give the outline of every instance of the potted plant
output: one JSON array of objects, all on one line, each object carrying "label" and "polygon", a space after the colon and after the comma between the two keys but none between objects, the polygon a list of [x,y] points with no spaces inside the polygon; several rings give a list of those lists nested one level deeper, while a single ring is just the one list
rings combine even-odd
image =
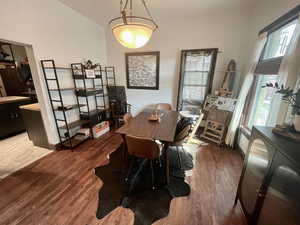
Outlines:
[{"label": "potted plant", "polygon": [[294,127],[297,132],[300,132],[300,88],[295,92],[294,90],[289,87],[285,89],[283,85],[279,86],[280,85],[276,82],[275,84],[271,83],[267,83],[263,88],[266,87],[275,88],[277,89],[276,93],[282,94],[282,100],[287,102],[292,108],[293,109],[292,114],[295,115],[294,122]]}]

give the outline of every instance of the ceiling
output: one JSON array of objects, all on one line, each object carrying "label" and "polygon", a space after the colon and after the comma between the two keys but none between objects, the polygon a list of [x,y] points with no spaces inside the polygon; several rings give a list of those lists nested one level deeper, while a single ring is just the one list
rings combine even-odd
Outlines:
[{"label": "ceiling", "polygon": [[[196,17],[204,13],[208,13],[228,9],[239,9],[243,7],[251,7],[256,0],[145,0],[155,20],[156,19],[173,18],[177,18]],[[85,16],[93,20],[97,23],[105,26],[111,18],[119,16],[120,0],[59,0],[61,2],[79,12]],[[134,9],[139,16],[145,15],[143,9],[142,5],[141,0],[133,0],[134,5]]]}]

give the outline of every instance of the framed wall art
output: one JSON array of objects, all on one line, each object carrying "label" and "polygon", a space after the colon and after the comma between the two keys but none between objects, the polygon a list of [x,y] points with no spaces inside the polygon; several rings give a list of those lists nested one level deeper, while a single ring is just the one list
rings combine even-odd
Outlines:
[{"label": "framed wall art", "polygon": [[146,89],[159,90],[159,70],[160,52],[156,51],[154,52],[149,52],[127,53],[125,54],[126,64],[126,69],[127,89]]}]

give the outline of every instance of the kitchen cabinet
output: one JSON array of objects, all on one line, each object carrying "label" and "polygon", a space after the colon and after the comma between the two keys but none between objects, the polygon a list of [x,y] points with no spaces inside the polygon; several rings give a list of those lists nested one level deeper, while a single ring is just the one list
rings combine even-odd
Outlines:
[{"label": "kitchen cabinet", "polygon": [[0,138],[4,138],[14,134],[19,133],[23,131],[25,131],[25,126],[20,111],[19,106],[27,104],[31,103],[30,102],[30,98],[26,97],[8,96],[10,97],[0,97]]},{"label": "kitchen cabinet", "polygon": [[34,103],[36,104],[32,104],[21,106],[20,107],[21,113],[24,120],[25,125],[28,136],[35,146],[47,148],[51,148],[51,146],[49,145],[46,132],[41,113],[39,103]]}]

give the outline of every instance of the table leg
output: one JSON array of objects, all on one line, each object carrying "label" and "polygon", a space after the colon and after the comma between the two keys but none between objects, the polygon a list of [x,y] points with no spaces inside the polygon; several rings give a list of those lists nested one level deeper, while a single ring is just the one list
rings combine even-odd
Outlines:
[{"label": "table leg", "polygon": [[165,176],[166,180],[166,184],[168,185],[170,181],[170,177],[169,164],[169,160],[168,151],[169,143],[165,143],[164,146],[164,150],[165,166],[166,172]]},{"label": "table leg", "polygon": [[125,168],[122,169],[126,170],[128,167],[128,153],[127,148],[126,139],[124,134],[121,135],[123,140],[122,146],[123,144],[122,148],[123,154],[122,153],[123,157],[123,160],[124,164],[123,164]]}]

